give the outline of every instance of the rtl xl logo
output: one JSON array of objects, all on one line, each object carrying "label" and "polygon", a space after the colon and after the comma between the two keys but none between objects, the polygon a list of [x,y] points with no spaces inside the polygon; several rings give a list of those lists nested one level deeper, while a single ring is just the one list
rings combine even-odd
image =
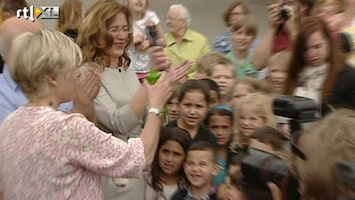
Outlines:
[{"label": "rtl xl logo", "polygon": [[36,7],[32,5],[29,8],[25,7],[22,9],[18,9],[17,12],[17,16],[19,19],[22,15],[25,19],[29,19],[34,22],[36,18],[41,19],[58,19],[59,17],[59,7],[57,6],[44,6]]}]

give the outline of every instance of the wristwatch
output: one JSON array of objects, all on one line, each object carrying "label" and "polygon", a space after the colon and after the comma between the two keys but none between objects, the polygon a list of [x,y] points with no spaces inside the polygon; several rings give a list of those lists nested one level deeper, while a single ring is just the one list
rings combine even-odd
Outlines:
[{"label": "wristwatch", "polygon": [[153,113],[159,116],[163,116],[163,113],[160,109],[156,108],[149,108],[148,111],[148,113]]}]

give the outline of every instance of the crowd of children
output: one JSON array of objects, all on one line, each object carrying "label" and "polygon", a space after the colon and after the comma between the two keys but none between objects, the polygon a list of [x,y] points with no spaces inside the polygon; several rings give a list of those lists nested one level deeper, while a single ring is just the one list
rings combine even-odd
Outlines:
[{"label": "crowd of children", "polygon": [[[230,30],[218,38],[213,51],[205,53],[210,48],[202,43],[203,51],[191,68],[189,74],[180,82],[174,83],[173,91],[165,106],[167,110],[167,123],[162,125],[158,144],[153,161],[147,167],[142,176],[137,179],[102,177],[104,199],[137,198],[151,200],[253,200],[250,188],[246,187],[241,165],[245,155],[250,155],[250,150],[261,151],[275,156],[284,163],[290,164],[290,158],[294,145],[287,117],[275,116],[273,100],[281,95],[297,95],[315,99],[320,116],[336,106],[355,107],[354,69],[333,41],[335,28],[329,30],[325,21],[331,25],[346,16],[338,14],[339,8],[335,9],[332,0],[320,1],[315,10],[319,11],[319,17],[307,18],[303,7],[302,0],[288,0],[271,6],[270,14],[282,6],[294,15],[285,21],[279,19],[272,21],[273,16],[269,16],[271,26],[260,46],[255,51],[255,45],[258,41],[258,24],[243,1],[235,1],[226,11],[225,20]],[[165,34],[157,14],[149,8],[149,0],[124,0],[125,6],[111,0],[96,3],[103,8],[94,7],[85,18],[81,1],[76,1],[79,15],[81,26],[68,29],[75,35],[67,34],[80,45],[85,62],[94,62],[101,65],[101,89],[95,99],[96,124],[100,129],[127,140],[140,134],[145,124],[146,104],[148,99],[145,80],[148,72],[152,69],[151,60],[151,50],[153,46],[165,47],[165,54],[174,54],[175,50],[184,47],[183,55],[188,54],[189,44],[197,34],[188,28],[190,17],[186,8],[180,4],[171,6],[166,20],[170,30],[182,31],[172,23],[181,23],[190,35],[180,37],[181,41],[172,42],[175,35],[170,32]],[[105,23],[96,18],[105,9],[109,9],[107,5],[116,6],[111,17],[105,17]],[[120,49],[107,51],[98,41],[92,42],[96,36],[105,41],[107,46],[113,42]],[[122,33],[126,36],[124,42],[111,41],[113,37],[120,38]],[[186,17],[178,17],[182,10]],[[179,55],[177,60],[186,60]],[[158,70],[169,71],[168,67]],[[61,28],[64,33],[68,31]],[[123,20],[124,26],[120,27]]]}]

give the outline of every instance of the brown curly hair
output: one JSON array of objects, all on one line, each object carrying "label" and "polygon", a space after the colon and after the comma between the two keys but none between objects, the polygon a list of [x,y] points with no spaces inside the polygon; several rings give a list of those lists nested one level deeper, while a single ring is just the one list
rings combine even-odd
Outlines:
[{"label": "brown curly hair", "polygon": [[[101,0],[94,4],[88,11],[87,15],[81,24],[79,29],[77,43],[81,47],[83,55],[83,62],[94,62],[99,64],[104,67],[109,66],[111,62],[110,57],[106,52],[111,47],[113,43],[113,39],[108,30],[109,25],[113,22],[118,13],[122,13],[125,15],[128,23],[128,27],[132,27],[131,15],[129,9],[125,6],[119,3],[114,0]],[[119,59],[118,66],[128,67],[131,61],[128,55],[127,51],[128,47],[132,44],[133,38],[132,30],[130,31],[127,44],[125,50],[123,54]],[[103,44],[98,39],[105,41]]]}]

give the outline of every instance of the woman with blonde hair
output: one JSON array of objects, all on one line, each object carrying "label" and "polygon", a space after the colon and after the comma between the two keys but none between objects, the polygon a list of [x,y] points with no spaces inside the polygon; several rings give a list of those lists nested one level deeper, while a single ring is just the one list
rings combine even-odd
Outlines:
[{"label": "woman with blonde hair", "polygon": [[[130,9],[114,0],[101,0],[92,6],[80,26],[77,42],[82,50],[84,62],[88,65],[91,63],[101,72],[102,83],[99,93],[95,100],[95,110],[99,128],[104,131],[113,133],[113,135],[124,140],[134,137],[139,137],[142,129],[144,114],[151,113],[162,114],[162,108],[157,109],[150,107],[146,113],[147,104],[152,101],[148,97],[147,84],[141,85],[134,70],[131,66],[131,58],[129,57],[128,50],[133,40]],[[144,187],[144,181],[141,176],[140,179],[104,179],[105,199],[117,199],[118,197],[124,199],[142,199],[145,192],[139,189]],[[152,68],[167,67],[167,57],[163,52],[161,47],[152,48]],[[168,72],[170,83],[174,83],[182,77],[186,75],[191,63],[185,63],[179,67],[175,67]],[[155,55],[159,56],[159,63],[155,64]],[[87,65],[81,70],[85,72]]]},{"label": "woman with blonde hair", "polygon": [[[147,163],[152,162],[159,138],[159,132],[162,121],[161,117],[154,113],[149,113],[147,118],[146,127],[139,138],[129,139],[127,143],[98,129],[94,123],[90,122],[80,113],[67,114],[57,110],[61,103],[73,100],[75,96],[75,83],[80,77],[80,72],[78,68],[81,64],[82,58],[80,48],[62,32],[43,30],[38,33],[27,32],[16,37],[11,47],[11,52],[9,58],[10,73],[28,98],[30,103],[21,107],[6,118],[0,126],[1,139],[0,144],[0,185],[5,199],[102,199],[101,175],[116,177],[135,177],[141,174]],[[167,75],[163,74],[160,80],[153,86],[146,86],[151,98],[149,105],[158,109],[162,109],[172,89]]]},{"label": "woman with blonde hair", "polygon": [[57,24],[57,30],[67,35],[75,40],[76,40],[78,32],[78,29],[84,17],[83,6],[83,2],[80,0],[65,0],[61,6],[60,9],[60,15]]}]

